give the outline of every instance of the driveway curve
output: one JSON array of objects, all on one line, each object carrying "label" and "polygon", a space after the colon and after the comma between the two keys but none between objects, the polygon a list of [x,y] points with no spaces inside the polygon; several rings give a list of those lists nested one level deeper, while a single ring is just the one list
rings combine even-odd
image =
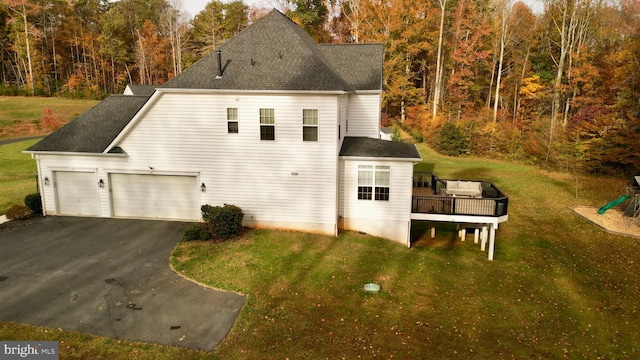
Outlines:
[{"label": "driveway curve", "polygon": [[0,226],[0,321],[51,327],[114,338],[213,351],[226,336],[245,302],[245,296],[230,292],[220,291],[198,285],[177,275],[169,266],[169,256],[185,229],[191,224],[175,222],[93,218],[49,217],[31,222],[28,226]]}]

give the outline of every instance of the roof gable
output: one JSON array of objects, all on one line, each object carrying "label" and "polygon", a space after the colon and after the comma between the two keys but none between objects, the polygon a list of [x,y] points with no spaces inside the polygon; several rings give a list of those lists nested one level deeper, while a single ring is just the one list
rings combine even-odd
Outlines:
[{"label": "roof gable", "polygon": [[211,53],[165,84],[164,88],[211,89],[250,90],[346,91],[361,90],[382,90],[382,46],[356,45],[328,47],[318,46],[308,34],[291,20],[277,10],[273,10],[264,17],[225,43],[220,47],[223,72],[222,77],[216,78],[218,70],[218,56],[216,52]]},{"label": "roof gable", "polygon": [[144,96],[151,96],[154,92],[157,86],[155,85],[149,85],[131,84],[127,84],[127,85],[123,94],[125,95]]},{"label": "roof gable", "polygon": [[112,141],[124,128],[138,112],[148,100],[149,96],[117,95],[112,95],[64,126],[27,149],[26,151],[39,152],[39,151],[58,152],[101,153],[105,151]]}]

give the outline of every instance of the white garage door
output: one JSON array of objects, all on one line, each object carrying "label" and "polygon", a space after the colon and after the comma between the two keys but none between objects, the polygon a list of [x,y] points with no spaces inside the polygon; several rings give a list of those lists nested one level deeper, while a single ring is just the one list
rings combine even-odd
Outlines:
[{"label": "white garage door", "polygon": [[96,174],[92,172],[65,172],[59,171],[54,173],[56,194],[59,215],[84,216],[99,216],[98,184],[96,178]]},{"label": "white garage door", "polygon": [[187,176],[144,175],[130,174],[111,174],[111,194],[114,217],[151,218],[185,220],[200,220],[200,215],[199,189],[196,177]]}]

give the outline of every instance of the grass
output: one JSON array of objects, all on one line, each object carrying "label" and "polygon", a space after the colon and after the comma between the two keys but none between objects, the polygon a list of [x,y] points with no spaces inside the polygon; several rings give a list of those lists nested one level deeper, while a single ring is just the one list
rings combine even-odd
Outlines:
[{"label": "grass", "polygon": [[38,135],[46,135],[47,131],[41,127],[41,122],[46,108],[51,108],[53,112],[53,116],[62,123],[66,123],[84,112],[98,103],[98,101],[90,100],[71,99],[47,97],[14,97],[0,96],[0,139],[7,139]]},{"label": "grass", "polygon": [[[549,172],[527,166],[485,159],[443,157],[420,145],[424,161],[417,169],[433,171],[443,177],[490,180],[510,197],[509,221],[501,225],[497,235],[495,261],[489,262],[473,241],[460,242],[452,225],[439,225],[436,240],[423,236],[411,250],[392,242],[352,232],[344,232],[338,237],[269,230],[250,230],[242,239],[220,244],[201,242],[180,243],[174,251],[171,262],[178,272],[207,285],[248,294],[247,302],[229,335],[214,354],[113,340],[68,332],[14,324],[0,324],[0,340],[35,339],[63,341],[61,359],[99,358],[124,359],[135,353],[150,358],[179,359],[218,358],[222,359],[307,358],[474,358],[478,359],[497,358],[638,358],[640,354],[640,311],[637,299],[640,280],[637,264],[640,253],[639,240],[608,234],[571,213],[568,208],[573,205],[601,205],[621,194],[628,179],[582,176]],[[368,294],[361,290],[364,284],[372,281],[382,285],[381,294]],[[426,227],[416,223],[415,232],[425,231]]]},{"label": "grass", "polygon": [[[498,232],[496,261],[490,262],[472,241],[460,242],[452,225],[440,225],[435,241],[424,236],[411,250],[384,240],[349,232],[343,233],[338,238],[279,231],[254,230],[241,240],[217,245],[199,242],[179,244],[171,261],[177,271],[205,284],[249,294],[248,302],[232,331],[216,353],[223,359],[299,358],[556,358],[637,358],[640,351],[639,314],[636,300],[640,279],[636,264],[639,253],[638,240],[610,235],[583,221],[567,209],[574,204],[597,205],[616,197],[624,190],[625,179],[584,177],[576,179],[568,174],[550,173],[526,166],[476,158],[453,159],[440,156],[421,146],[424,161],[420,170],[431,170],[444,177],[491,180],[510,196],[510,219]],[[371,281],[381,284],[382,292],[377,295],[363,293],[361,286]]]},{"label": "grass", "polygon": [[32,160],[30,155],[21,152],[33,144],[37,141],[37,139],[0,146],[0,215],[5,213],[12,205],[24,205],[24,199],[26,195],[37,192],[36,185],[36,161]]}]

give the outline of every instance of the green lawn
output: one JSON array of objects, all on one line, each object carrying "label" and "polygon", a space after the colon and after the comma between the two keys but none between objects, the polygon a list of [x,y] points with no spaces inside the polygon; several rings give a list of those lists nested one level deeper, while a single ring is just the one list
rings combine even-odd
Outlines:
[{"label": "green lawn", "polygon": [[36,185],[36,161],[31,159],[30,154],[25,154],[21,152],[39,140],[31,140],[5,145],[0,145],[0,215],[5,214],[8,209],[13,205],[24,205],[24,199],[26,195],[37,192]]},{"label": "green lawn", "polygon": [[[36,339],[61,341],[61,359],[103,358],[128,359],[132,354],[159,359],[242,359],[399,358],[403,359],[604,358],[638,358],[640,354],[640,312],[638,304],[640,240],[605,233],[569,211],[571,205],[601,205],[620,196],[628,179],[582,176],[548,172],[527,166],[486,159],[443,157],[420,145],[424,161],[417,169],[434,171],[441,177],[490,180],[510,197],[509,222],[502,224],[497,234],[495,261],[491,262],[473,241],[459,242],[453,226],[439,225],[436,240],[424,237],[411,249],[392,242],[348,231],[335,237],[271,230],[251,230],[241,239],[221,244],[199,242],[183,243],[176,248],[170,261],[178,272],[207,285],[248,294],[247,303],[231,332],[214,355],[154,345],[131,343],[36,327],[0,323],[0,340]],[[383,286],[380,294],[364,294],[361,287],[370,280]],[[415,225],[417,232],[427,227]]]},{"label": "green lawn", "polygon": [[98,103],[98,101],[92,100],[70,99],[50,97],[14,97],[0,96],[0,139],[5,139],[36,135],[45,135],[47,131],[41,128],[40,123],[44,115],[46,108],[51,108],[55,118],[63,123],[70,121]]},{"label": "green lawn", "polygon": [[[219,357],[227,359],[298,358],[409,358],[413,359],[468,358],[638,358],[640,350],[639,314],[637,301],[640,276],[637,267],[639,251],[638,240],[610,235],[587,223],[569,211],[568,207],[575,204],[596,205],[616,197],[624,188],[625,179],[582,177],[578,179],[578,196],[576,200],[576,179],[568,174],[550,173],[526,166],[482,159],[457,159],[441,157],[421,146],[425,163],[418,166],[423,170],[431,170],[444,177],[491,180],[510,196],[509,221],[498,230],[495,261],[489,262],[473,241],[459,242],[452,226],[439,226],[437,239],[423,238],[411,249],[383,240],[348,232],[337,238],[278,231],[254,230],[241,240],[226,244],[184,243],[176,249],[172,262],[178,271],[205,284],[248,294],[249,300],[236,325],[218,351]],[[361,286],[370,281],[381,284],[383,292],[377,295],[363,293]]]}]

